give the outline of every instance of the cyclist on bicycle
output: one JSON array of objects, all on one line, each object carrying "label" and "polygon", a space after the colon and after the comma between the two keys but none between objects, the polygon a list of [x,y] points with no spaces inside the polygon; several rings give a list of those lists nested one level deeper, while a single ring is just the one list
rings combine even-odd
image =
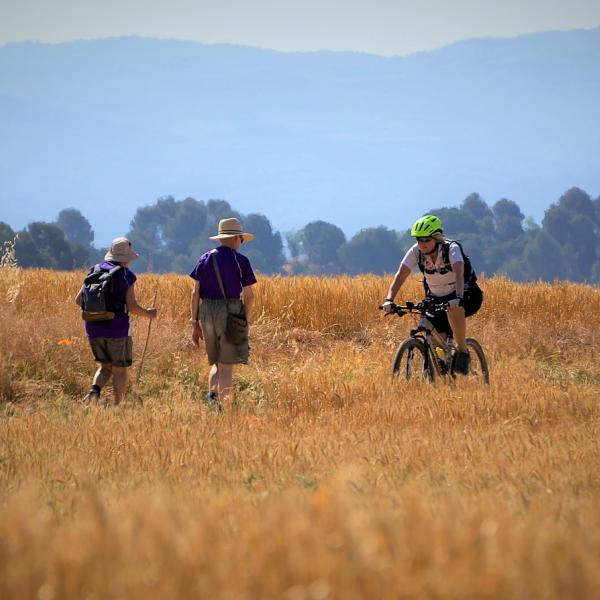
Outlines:
[{"label": "cyclist on bicycle", "polygon": [[463,375],[469,372],[470,357],[466,343],[466,317],[473,315],[479,310],[483,300],[483,294],[476,282],[476,277],[469,260],[463,252],[460,243],[444,238],[442,221],[434,215],[424,215],[415,222],[411,230],[411,236],[416,237],[416,242],[406,253],[390,286],[383,308],[386,312],[392,312],[394,298],[415,267],[419,267],[424,276],[424,285],[427,298],[448,306],[447,312],[435,312],[434,325],[439,332],[452,333],[457,347],[455,370]]}]

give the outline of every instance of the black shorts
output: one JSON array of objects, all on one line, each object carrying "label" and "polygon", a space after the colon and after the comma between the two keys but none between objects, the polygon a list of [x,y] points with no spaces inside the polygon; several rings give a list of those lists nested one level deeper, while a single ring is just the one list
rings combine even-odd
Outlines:
[{"label": "black shorts", "polygon": [[[478,284],[475,282],[465,289],[463,301],[463,306],[465,310],[465,316],[469,317],[477,313],[481,307],[483,300],[483,293]],[[434,312],[433,322],[436,329],[441,333],[451,333],[451,329],[448,320],[446,310]],[[428,296],[428,298],[442,303],[446,303],[451,300],[456,298],[456,292],[452,293],[442,297],[438,297]]]},{"label": "black shorts", "polygon": [[93,338],[89,340],[91,349],[94,356],[95,360],[103,364],[109,364],[119,367],[131,367],[133,355],[132,348],[132,336],[118,338]]}]

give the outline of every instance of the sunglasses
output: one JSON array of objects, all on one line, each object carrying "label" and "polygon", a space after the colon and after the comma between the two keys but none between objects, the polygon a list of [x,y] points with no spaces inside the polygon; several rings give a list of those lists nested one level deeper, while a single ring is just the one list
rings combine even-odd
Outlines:
[{"label": "sunglasses", "polygon": [[241,243],[242,245],[244,242],[244,236],[239,235],[241,236],[239,236]]},{"label": "sunglasses", "polygon": [[430,242],[430,241],[435,238],[429,237],[417,237],[416,240],[417,242],[426,243]]}]

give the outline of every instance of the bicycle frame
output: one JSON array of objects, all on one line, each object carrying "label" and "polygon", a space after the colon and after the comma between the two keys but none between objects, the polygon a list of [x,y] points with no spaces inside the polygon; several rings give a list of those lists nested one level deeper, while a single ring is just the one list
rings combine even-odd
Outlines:
[{"label": "bicycle frame", "polygon": [[[427,369],[430,361],[438,375],[445,375],[453,373],[451,368],[455,349],[452,336],[450,335],[446,338],[440,333],[435,328],[427,313],[422,314],[416,327],[410,331],[410,337],[422,339],[426,353],[426,362],[425,367]],[[435,352],[435,347],[441,348],[445,354],[445,358],[441,359]],[[445,369],[441,369],[440,362],[445,363]]]}]

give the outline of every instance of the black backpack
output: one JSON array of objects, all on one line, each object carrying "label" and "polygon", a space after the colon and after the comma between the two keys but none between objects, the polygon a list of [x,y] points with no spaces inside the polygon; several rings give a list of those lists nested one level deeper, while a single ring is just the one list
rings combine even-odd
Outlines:
[{"label": "black backpack", "polygon": [[[441,254],[445,269],[448,271],[452,271],[452,265],[450,259],[450,245],[455,242],[459,247],[463,256],[464,264],[464,278],[465,288],[468,289],[476,285],[477,277],[471,263],[470,258],[466,255],[460,242],[446,239],[445,241],[441,243]],[[422,274],[425,274],[425,254],[419,249],[419,254],[418,265]],[[429,293],[428,286],[424,277],[423,281],[426,293]]]},{"label": "black backpack", "polygon": [[98,263],[84,281],[82,293],[82,318],[87,321],[105,321],[113,319],[118,314],[127,314],[126,306],[125,302],[117,300],[114,296],[114,278],[118,273],[122,273],[123,267],[119,265],[109,269],[102,268]]}]

